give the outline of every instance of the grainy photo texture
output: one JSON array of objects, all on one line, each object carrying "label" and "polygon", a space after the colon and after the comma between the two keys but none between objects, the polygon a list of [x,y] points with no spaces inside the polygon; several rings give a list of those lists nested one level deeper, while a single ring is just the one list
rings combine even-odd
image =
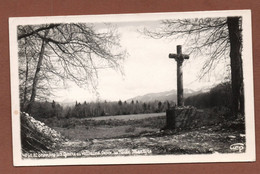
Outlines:
[{"label": "grainy photo texture", "polygon": [[48,165],[153,163],[251,161],[255,160],[254,122],[251,25],[250,10],[235,11],[180,13],[140,14],[60,17],[10,18],[10,53],[12,88],[12,106],[14,165]]}]

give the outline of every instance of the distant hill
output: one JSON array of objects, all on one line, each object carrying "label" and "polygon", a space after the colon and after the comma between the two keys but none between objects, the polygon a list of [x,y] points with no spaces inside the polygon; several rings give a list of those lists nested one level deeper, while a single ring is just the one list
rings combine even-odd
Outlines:
[{"label": "distant hill", "polygon": [[[177,102],[177,90],[171,90],[169,91],[162,92],[156,93],[150,93],[143,95],[134,97],[127,100],[127,102],[131,102],[132,100],[136,101],[137,100],[143,102],[151,102],[156,100],[161,101],[172,101]],[[196,91],[189,89],[184,89],[184,98],[186,98],[190,96],[196,95],[203,92],[208,91],[210,90],[208,89],[197,91]]]},{"label": "distant hill", "polygon": [[[155,93],[150,93],[134,97],[126,100],[127,102],[131,102],[132,100],[136,101],[137,100],[141,102],[152,102],[156,100],[159,101],[172,101],[177,102],[177,90],[169,90],[171,91],[167,91]],[[210,89],[210,87],[197,91],[190,89],[185,88],[184,91],[184,98],[186,98],[195,95],[205,92],[208,92]],[[66,99],[61,102],[59,102],[60,105],[64,107],[68,107],[75,106],[76,99],[75,101],[68,100],[70,99]],[[109,101],[108,99],[107,101]],[[116,100],[115,102],[117,102]]]}]

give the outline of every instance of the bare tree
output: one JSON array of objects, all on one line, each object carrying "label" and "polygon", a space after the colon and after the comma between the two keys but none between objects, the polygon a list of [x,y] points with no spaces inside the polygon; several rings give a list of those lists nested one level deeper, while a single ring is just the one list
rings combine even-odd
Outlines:
[{"label": "bare tree", "polygon": [[241,27],[242,17],[223,17],[221,18],[203,18],[187,19],[165,20],[162,21],[160,27],[154,30],[146,29],[142,30],[144,34],[153,38],[158,39],[164,38],[171,39],[185,39],[185,47],[188,47],[188,52],[194,56],[198,56],[206,57],[206,59],[200,73],[200,78],[207,74],[216,67],[219,62],[225,59],[229,58],[230,60],[233,103],[232,112],[233,110],[233,116],[237,116],[239,113],[244,114],[244,107],[243,84],[242,61],[241,57],[242,45]]},{"label": "bare tree", "polygon": [[[38,59],[39,54],[37,49],[36,48],[37,45],[30,40],[24,39],[20,40],[19,41],[19,71],[19,77],[20,83],[19,85],[21,109],[25,111],[25,107],[28,103],[28,98],[30,98],[30,95],[32,91],[32,84]],[[46,83],[51,80],[51,77],[46,77],[46,74],[42,74],[38,77],[39,79],[37,89],[38,93],[37,97],[39,98],[43,98],[45,96],[49,96],[51,93],[51,91],[47,89],[49,88],[49,83]]]},{"label": "bare tree", "polygon": [[[126,54],[126,52],[121,49],[119,37],[115,27],[109,25],[103,29],[97,29],[93,24],[73,23],[68,24],[55,24],[33,25],[18,26],[18,36],[19,54],[19,61],[26,63],[20,65],[19,68],[21,81],[20,82],[20,89],[23,89],[23,102],[29,101],[25,110],[30,113],[33,103],[42,84],[42,91],[50,91],[53,84],[58,79],[64,81],[69,80],[74,82],[81,87],[91,87],[95,90],[97,86],[98,69],[109,68],[113,68],[121,71],[121,62]],[[27,89],[31,86],[30,90]]]}]

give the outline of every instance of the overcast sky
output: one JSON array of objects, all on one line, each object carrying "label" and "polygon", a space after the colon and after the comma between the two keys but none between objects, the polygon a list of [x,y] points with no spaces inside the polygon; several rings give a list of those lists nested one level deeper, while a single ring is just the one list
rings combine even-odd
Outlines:
[{"label": "overcast sky", "polygon": [[[141,22],[117,23],[118,31],[121,36],[121,46],[126,49],[129,55],[125,60],[123,67],[124,75],[111,69],[101,70],[99,72],[98,86],[99,98],[101,100],[113,101],[124,100],[149,93],[169,91],[173,89],[177,89],[176,66],[177,66],[175,60],[168,58],[169,53],[176,53],[176,46],[184,44],[182,40],[173,41],[162,39],[153,39],[143,35],[137,31],[138,29],[147,28],[153,28],[158,26],[160,22],[157,21],[153,22]],[[211,78],[206,77],[202,80],[198,81],[198,75],[203,62],[199,57],[193,57],[190,54],[190,59],[184,61],[183,74],[183,80],[184,88],[199,90],[213,85],[223,81],[223,75],[219,71],[226,71],[222,68],[226,66],[221,64],[215,72],[213,72]],[[55,100],[60,102],[85,101],[97,101],[97,96],[87,90],[82,89],[73,84],[71,87],[65,90],[59,90],[55,99]],[[183,52],[185,55],[185,46],[183,46]]]}]

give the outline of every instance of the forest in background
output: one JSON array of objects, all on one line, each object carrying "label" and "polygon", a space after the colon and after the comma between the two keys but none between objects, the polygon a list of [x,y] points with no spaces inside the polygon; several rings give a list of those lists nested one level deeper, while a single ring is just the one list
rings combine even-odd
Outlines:
[{"label": "forest in background", "polygon": [[[85,102],[81,103],[76,101],[74,105],[70,106],[63,106],[55,101],[49,102],[50,101],[40,102],[38,101],[33,104],[31,116],[32,115],[37,118],[50,118],[54,117],[61,118],[87,118],[103,116],[124,115],[136,114],[151,113],[156,113],[165,112],[167,108],[175,105],[175,101],[160,101],[156,100],[152,102],[143,102],[136,100],[137,101],[132,100],[131,102],[124,101],[118,100],[120,101],[109,102],[105,101],[97,102]],[[212,108],[216,107],[220,109],[224,107],[227,114],[230,114],[231,109],[232,105],[231,90],[231,86],[230,82],[226,82],[218,85],[214,87],[208,92],[201,93],[193,96],[187,97],[185,100],[185,106],[194,106],[200,109]]]}]

